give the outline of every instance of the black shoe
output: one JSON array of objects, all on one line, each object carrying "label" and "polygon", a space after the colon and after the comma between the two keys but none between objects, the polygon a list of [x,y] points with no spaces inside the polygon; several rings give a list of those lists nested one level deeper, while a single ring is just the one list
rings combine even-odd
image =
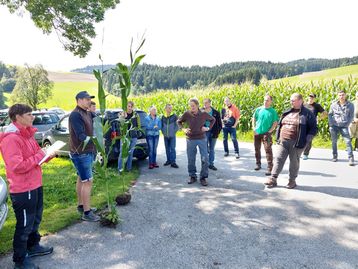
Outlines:
[{"label": "black shoe", "polygon": [[201,185],[204,186],[208,186],[208,182],[207,182],[206,178],[201,178],[200,181]]},{"label": "black shoe", "polygon": [[[81,207],[77,206],[77,209],[78,213],[83,214],[84,210],[83,206]],[[93,207],[89,209],[95,213],[97,210],[97,208],[96,207]]]},{"label": "black shoe", "polygon": [[171,167],[175,168],[179,168],[179,167],[176,163],[172,163],[171,166]]},{"label": "black shoe", "polygon": [[259,165],[257,164],[255,168],[253,169],[257,171],[261,169],[261,165]]},{"label": "black shoe", "polygon": [[224,157],[230,156],[229,155],[229,153],[227,152],[225,152]]},{"label": "black shoe", "polygon": [[39,267],[31,262],[29,258],[26,257],[24,261],[21,263],[15,263],[14,269],[39,269]]},{"label": "black shoe", "polygon": [[208,168],[215,171],[218,169],[213,165],[209,165]]},{"label": "black shoe", "polygon": [[45,247],[38,244],[34,246],[33,246],[27,250],[28,257],[41,256],[51,254],[53,251],[53,247]]},{"label": "black shoe", "polygon": [[171,165],[171,162],[167,161],[164,163],[164,167],[165,166]]},{"label": "black shoe", "polygon": [[235,154],[236,158],[237,159],[241,158],[240,157],[239,153],[237,153]]},{"label": "black shoe", "polygon": [[195,177],[190,177],[187,183],[190,184],[192,184],[196,182],[197,180],[197,178]]},{"label": "black shoe", "polygon": [[271,171],[269,170],[268,169],[265,173],[266,176],[271,176]]}]

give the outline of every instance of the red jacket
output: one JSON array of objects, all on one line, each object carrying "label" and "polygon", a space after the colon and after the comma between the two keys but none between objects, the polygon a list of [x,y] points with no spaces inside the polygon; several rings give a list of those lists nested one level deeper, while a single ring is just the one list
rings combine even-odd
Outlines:
[{"label": "red jacket", "polygon": [[42,186],[42,172],[41,168],[38,164],[45,154],[40,147],[34,138],[34,134],[37,130],[36,128],[30,127],[25,128],[15,122],[7,127],[4,133],[0,133],[0,150],[5,163],[6,175],[9,185],[10,193],[18,193],[30,191]]}]

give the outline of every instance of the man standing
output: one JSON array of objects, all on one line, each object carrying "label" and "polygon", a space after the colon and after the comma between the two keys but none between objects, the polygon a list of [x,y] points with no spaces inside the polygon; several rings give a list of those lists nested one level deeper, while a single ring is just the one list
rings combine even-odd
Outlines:
[{"label": "man standing", "polygon": [[[77,175],[78,175],[76,187],[78,202],[78,210],[82,215],[82,220],[89,221],[99,221],[99,216],[95,215],[90,206],[90,200],[93,178],[92,171],[92,167],[95,150],[95,147],[89,137],[94,135],[93,124],[93,114],[88,110],[91,104],[91,99],[95,97],[90,95],[85,91],[81,91],[76,96],[77,107],[71,112],[69,119],[70,149],[70,157],[77,171]],[[86,148],[83,146],[87,142]]]},{"label": "man standing", "polygon": [[12,122],[0,136],[0,149],[5,163],[6,175],[8,181],[11,200],[16,219],[16,224],[13,242],[13,260],[15,264],[15,268],[23,268],[34,269],[39,267],[31,262],[29,258],[35,256],[45,255],[53,252],[53,247],[44,247],[39,244],[41,237],[38,231],[42,217],[43,207],[42,171],[39,163],[45,155],[45,151],[41,149],[34,137],[36,130],[32,125],[34,118],[32,114],[32,108],[27,105],[21,104],[15,104],[9,108],[9,116]]},{"label": "man standing", "polygon": [[348,127],[352,122],[354,118],[354,105],[350,102],[346,100],[346,96],[345,92],[341,90],[338,94],[338,100],[332,103],[328,114],[329,118],[329,128],[331,136],[332,142],[333,157],[332,161],[335,162],[338,160],[337,143],[339,132],[342,136],[346,144],[349,162],[349,166],[354,166],[354,159],[351,141],[349,132]]},{"label": "man standing", "polygon": [[[201,158],[201,162],[200,183],[204,186],[208,185],[207,181],[208,173],[208,153],[205,132],[209,131],[213,126],[215,122],[215,119],[205,112],[199,111],[199,103],[197,99],[192,98],[189,102],[190,110],[186,111],[178,120],[177,122],[179,126],[184,132],[186,134],[187,148],[188,167],[189,177],[188,184],[191,184],[197,181],[196,171],[196,167],[195,163],[196,159],[197,147],[199,147]],[[209,127],[204,127],[206,120],[210,121]],[[183,128],[183,123],[187,123],[189,127],[187,128]]]},{"label": "man standing", "polygon": [[161,120],[162,126],[161,130],[164,138],[164,141],[166,153],[166,157],[167,159],[163,166],[166,166],[171,165],[171,167],[175,168],[179,168],[177,164],[176,163],[176,133],[179,129],[177,123],[178,118],[177,118],[176,114],[172,113],[173,108],[171,104],[166,104],[165,109],[165,113],[162,117]]},{"label": "man standing", "polygon": [[[204,106],[204,111],[210,115],[211,116],[215,118],[215,123],[213,127],[208,131],[206,133],[209,158],[209,164],[208,168],[216,171],[218,169],[214,166],[215,154],[215,149],[216,141],[222,129],[222,125],[220,113],[211,106],[211,99],[207,98],[203,100]],[[205,127],[209,127],[210,125],[210,121],[206,121],[205,123]]]},{"label": "man standing", "polygon": [[[129,152],[126,164],[127,171],[131,171],[132,167],[133,154],[134,152],[135,146],[137,142],[138,137],[137,130],[130,130],[129,132],[130,139]],[[137,118],[135,114],[134,107],[134,102],[130,101],[128,101],[127,105],[127,109],[123,114],[125,115],[123,115],[126,121],[130,121],[130,123],[128,126],[128,130],[132,128],[134,128],[138,127],[138,123]],[[122,169],[122,147],[121,145],[118,160],[118,170],[121,171]]]},{"label": "man standing", "polygon": [[278,124],[277,135],[277,149],[272,171],[271,176],[265,183],[269,189],[277,186],[277,179],[282,170],[288,156],[290,160],[289,171],[289,182],[285,188],[292,189],[296,187],[296,179],[298,174],[300,162],[300,157],[307,143],[313,139],[317,132],[317,123],[315,117],[311,111],[303,106],[303,100],[302,95],[298,93],[292,94],[290,99],[292,107],[283,113]]},{"label": "man standing", "polygon": [[264,100],[264,105],[256,109],[253,116],[252,120],[254,133],[254,143],[255,151],[256,165],[255,170],[257,171],[261,169],[261,144],[263,143],[266,154],[267,164],[267,172],[265,173],[267,176],[271,175],[273,165],[272,142],[272,133],[276,127],[279,119],[278,115],[275,109],[271,107],[272,101],[272,97],[269,95],[265,95]]},{"label": "man standing", "polygon": [[354,150],[358,150],[358,90],[355,95],[354,108],[354,118],[350,126],[350,133],[352,138],[352,142],[353,140],[355,141],[354,146]]},{"label": "man standing", "polygon": [[[306,109],[307,108],[313,113],[317,120],[318,113],[321,113],[321,119],[322,119],[327,116],[327,113],[321,105],[315,102],[316,96],[316,94],[312,93],[310,93],[309,98],[307,104],[305,104]],[[312,147],[312,141],[309,141],[306,146],[303,155],[303,160],[307,160],[310,150]]]},{"label": "man standing", "polygon": [[239,122],[240,116],[240,111],[235,105],[231,103],[230,99],[227,96],[224,101],[226,108],[222,109],[222,117],[224,126],[223,131],[224,136],[223,140],[224,148],[225,153],[224,156],[229,156],[228,141],[228,134],[230,134],[231,139],[233,143],[235,152],[236,159],[239,159],[240,157],[239,153],[239,149],[236,132],[236,128]]}]

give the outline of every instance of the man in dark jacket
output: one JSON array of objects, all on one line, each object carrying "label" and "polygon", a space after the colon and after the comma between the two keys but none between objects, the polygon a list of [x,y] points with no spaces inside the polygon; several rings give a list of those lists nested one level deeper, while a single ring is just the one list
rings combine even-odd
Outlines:
[{"label": "man in dark jacket", "polygon": [[291,189],[296,187],[296,178],[298,174],[300,161],[300,157],[303,152],[305,147],[313,138],[317,132],[317,125],[316,118],[310,110],[303,106],[303,100],[302,95],[298,93],[292,94],[290,99],[292,106],[292,108],[284,112],[278,124],[277,135],[277,149],[272,171],[271,176],[265,183],[269,189],[277,186],[277,180],[278,176],[282,170],[288,156],[290,160],[289,173],[289,182],[285,188]]},{"label": "man in dark jacket", "polygon": [[[220,113],[211,106],[211,99],[207,98],[203,100],[204,106],[203,111],[207,112],[209,115],[215,118],[215,123],[213,127],[208,131],[206,133],[208,148],[209,160],[209,164],[208,168],[213,170],[217,170],[218,169],[214,166],[215,154],[215,149],[216,141],[222,129],[222,123]],[[209,127],[211,122],[207,121],[206,120],[205,127]]]},{"label": "man in dark jacket", "polygon": [[176,114],[172,113],[173,108],[171,104],[166,104],[165,109],[165,114],[161,117],[162,126],[161,130],[164,138],[164,142],[166,151],[166,157],[167,159],[163,166],[171,165],[171,167],[175,168],[179,168],[177,164],[176,163],[176,132],[177,132],[179,128],[177,124],[177,122],[178,118]]},{"label": "man in dark jacket", "polygon": [[90,137],[94,135],[93,124],[93,114],[88,110],[91,104],[91,99],[95,97],[90,95],[85,91],[81,91],[76,96],[76,100],[77,106],[71,113],[69,117],[70,151],[70,157],[76,169],[78,177],[77,179],[76,188],[78,200],[78,206],[77,208],[78,212],[82,214],[82,220],[95,222],[100,220],[99,216],[94,214],[95,210],[90,208],[90,199],[93,180],[92,167],[94,159],[94,153],[96,152],[95,145],[90,141]]}]

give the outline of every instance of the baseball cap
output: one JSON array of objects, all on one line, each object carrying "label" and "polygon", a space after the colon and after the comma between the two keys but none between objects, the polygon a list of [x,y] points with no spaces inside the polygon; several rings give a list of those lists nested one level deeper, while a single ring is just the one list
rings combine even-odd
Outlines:
[{"label": "baseball cap", "polygon": [[312,93],[310,93],[309,96],[315,98],[316,98],[316,94]]},{"label": "baseball cap", "polygon": [[78,93],[77,92],[76,99],[90,98],[92,98],[90,99],[95,98],[95,96],[91,96],[87,91],[82,91]]}]

